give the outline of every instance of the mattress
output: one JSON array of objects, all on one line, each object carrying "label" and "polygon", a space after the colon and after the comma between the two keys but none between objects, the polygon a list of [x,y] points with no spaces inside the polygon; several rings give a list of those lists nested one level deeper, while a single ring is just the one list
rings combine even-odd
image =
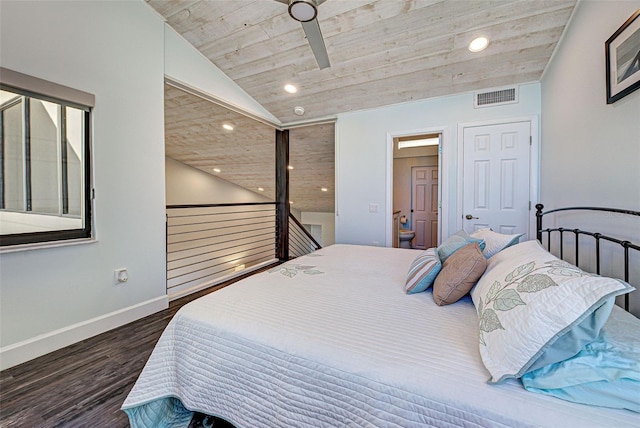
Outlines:
[{"label": "mattress", "polygon": [[634,412],[581,405],[526,391],[518,380],[490,386],[478,349],[478,318],[469,297],[449,306],[436,306],[430,291],[409,295],[404,292],[406,273],[417,252],[413,250],[346,245],[333,245],[242,281],[185,305],[170,322],[122,407],[129,416],[132,427],[188,426],[192,410],[224,418],[238,427],[407,427],[440,426],[490,427],[545,426],[553,427],[640,426],[640,416]]}]

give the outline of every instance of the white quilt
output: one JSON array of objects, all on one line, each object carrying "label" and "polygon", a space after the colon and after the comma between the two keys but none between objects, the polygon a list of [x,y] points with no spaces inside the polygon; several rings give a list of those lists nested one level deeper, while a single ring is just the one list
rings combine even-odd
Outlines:
[{"label": "white quilt", "polygon": [[239,428],[278,427],[417,427],[429,426],[502,427],[531,426],[568,427],[609,427],[640,426],[640,417],[637,413],[580,405],[525,391],[520,382],[511,380],[499,385],[488,385],[489,374],[481,363],[478,347],[478,319],[469,297],[451,306],[436,306],[430,291],[409,295],[403,291],[407,271],[417,252],[413,250],[343,245],[334,245],[305,256],[196,300],[180,309],[165,331],[123,406],[133,427],[188,426],[192,410],[222,417]]}]

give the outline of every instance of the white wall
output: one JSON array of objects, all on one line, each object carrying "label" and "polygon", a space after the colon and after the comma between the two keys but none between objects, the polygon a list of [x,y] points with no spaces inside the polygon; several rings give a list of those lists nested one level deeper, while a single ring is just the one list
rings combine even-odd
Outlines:
[{"label": "white wall", "polygon": [[[92,117],[93,179],[96,194],[94,219],[97,243],[1,254],[0,259],[0,348],[2,369],[159,310],[167,306],[166,291],[163,103],[164,91],[164,22],[142,1],[113,2],[109,1],[62,1],[56,2],[0,2],[0,62],[3,67],[95,94],[96,102]],[[124,285],[114,285],[114,269],[124,267],[129,269],[129,281]]]},{"label": "white wall", "polygon": [[551,207],[581,204],[592,204],[640,210],[640,90],[630,94],[613,104],[606,104],[604,43],[640,6],[640,1],[590,1],[579,2],[569,27],[543,77],[542,84],[542,134],[541,157],[543,172],[541,176],[541,194],[543,203]]},{"label": "white wall", "polygon": [[[546,209],[580,205],[612,207],[640,211],[640,89],[612,104],[606,104],[605,68],[604,46],[606,41],[640,6],[640,1],[583,1],[578,3],[570,24],[541,80],[542,88],[541,200]],[[637,219],[624,219],[622,215],[596,214],[572,215],[572,221],[579,221],[572,226],[629,238],[636,244],[640,242],[640,227]],[[632,259],[630,277],[632,284],[640,285],[640,256]],[[632,312],[640,316],[640,292],[632,294]],[[605,250],[605,258],[614,257]]]},{"label": "white wall", "polygon": [[[387,205],[386,185],[387,179],[387,134],[398,134],[408,131],[417,131],[439,127],[447,131],[443,139],[442,174],[448,185],[449,193],[443,196],[442,204],[448,204],[449,216],[448,220],[449,230],[442,232],[447,236],[455,231],[456,224],[457,154],[457,125],[464,123],[540,115],[540,85],[535,83],[520,86],[519,103],[515,104],[474,109],[472,93],[431,99],[357,112],[340,114],[336,126],[336,242],[343,243],[390,246],[391,242],[386,243],[387,222],[391,222],[391,207]],[[370,203],[379,205],[379,213],[369,213]]]},{"label": "white wall", "polygon": [[281,122],[251,97],[234,82],[167,24],[165,30],[165,49],[166,53],[165,64],[165,73],[168,78],[180,83],[205,95],[209,95],[243,111],[274,124],[280,124]]},{"label": "white wall", "polygon": [[166,205],[201,204],[226,203],[269,202],[273,201],[261,195],[197,169],[166,156]]},{"label": "white wall", "polygon": [[305,225],[319,225],[321,228],[321,240],[320,244],[324,247],[331,245],[335,243],[335,218],[334,213],[316,212],[302,212],[300,222]]}]

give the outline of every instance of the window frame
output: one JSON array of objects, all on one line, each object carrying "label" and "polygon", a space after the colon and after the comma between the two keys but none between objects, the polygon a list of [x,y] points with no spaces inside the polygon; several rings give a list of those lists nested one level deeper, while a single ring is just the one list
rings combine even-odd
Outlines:
[{"label": "window frame", "polygon": [[[79,239],[91,239],[93,235],[93,217],[92,202],[93,198],[91,156],[92,105],[87,105],[39,92],[26,89],[0,81],[0,89],[9,91],[25,97],[51,102],[64,107],[71,107],[83,111],[83,129],[84,133],[82,145],[83,149],[82,164],[83,174],[82,178],[83,188],[82,196],[83,200],[82,227],[74,229],[43,231],[39,232],[30,232],[0,235],[0,249],[6,249],[17,246],[33,244],[50,244]],[[44,82],[58,91],[68,89],[72,91],[81,92],[55,84],[20,74],[21,79],[32,79],[40,84]],[[4,180],[4,153],[0,156],[2,175],[2,179]],[[0,185],[0,193],[3,197],[2,210],[4,210],[4,181]],[[29,170],[31,160],[27,158],[26,166]],[[0,148],[4,151],[4,139]],[[66,123],[62,128],[61,133],[66,127]],[[31,180],[28,175],[25,181]]]}]

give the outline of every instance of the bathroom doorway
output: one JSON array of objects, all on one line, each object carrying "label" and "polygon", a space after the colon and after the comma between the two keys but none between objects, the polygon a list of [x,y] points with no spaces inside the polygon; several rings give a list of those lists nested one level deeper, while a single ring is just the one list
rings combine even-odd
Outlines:
[{"label": "bathroom doorway", "polygon": [[398,213],[397,220],[394,224],[394,236],[399,236],[392,245],[406,248],[425,249],[437,246],[439,225],[438,218],[440,194],[439,185],[439,170],[441,133],[426,133],[393,138],[393,175],[392,194],[393,212]]},{"label": "bathroom doorway", "polygon": [[412,190],[411,213],[413,228],[415,235],[412,247],[418,249],[425,249],[437,246],[438,216],[438,175],[439,169],[437,165],[435,166],[415,166],[411,168],[412,180]]}]

